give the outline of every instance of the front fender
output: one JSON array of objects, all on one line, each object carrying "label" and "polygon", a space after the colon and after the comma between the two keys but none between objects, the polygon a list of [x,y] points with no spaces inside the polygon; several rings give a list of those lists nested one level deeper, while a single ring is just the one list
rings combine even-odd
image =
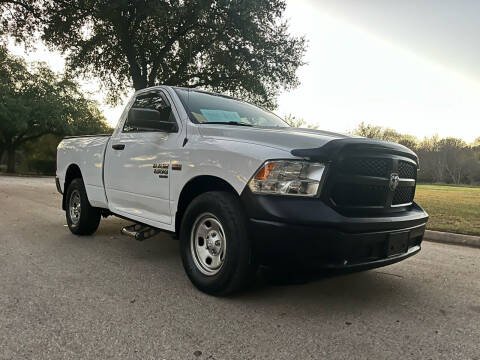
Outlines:
[{"label": "front fender", "polygon": [[189,141],[189,145],[177,159],[172,159],[172,165],[178,163],[182,165],[182,171],[171,170],[171,199],[173,199],[172,209],[172,213],[176,213],[178,198],[184,186],[195,177],[207,175],[218,177],[230,184],[239,196],[253,175],[264,162],[269,159],[288,158],[294,158],[289,152],[276,148],[254,144],[228,140],[211,138],[203,138],[200,142]]}]

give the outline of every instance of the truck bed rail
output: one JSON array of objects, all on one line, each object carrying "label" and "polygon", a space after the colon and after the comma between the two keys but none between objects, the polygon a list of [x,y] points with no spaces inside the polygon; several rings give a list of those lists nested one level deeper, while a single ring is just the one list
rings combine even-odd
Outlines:
[{"label": "truck bed rail", "polygon": [[70,136],[66,136],[62,139],[82,138],[85,137],[109,137],[113,134],[97,134],[95,135],[84,135]]}]

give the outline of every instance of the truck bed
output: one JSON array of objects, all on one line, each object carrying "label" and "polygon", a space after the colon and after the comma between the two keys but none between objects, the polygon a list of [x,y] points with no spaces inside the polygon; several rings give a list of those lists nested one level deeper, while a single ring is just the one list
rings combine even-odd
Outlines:
[{"label": "truck bed", "polygon": [[76,164],[81,170],[88,197],[92,206],[101,207],[107,207],[107,200],[106,202],[103,180],[103,173],[104,159],[106,147],[110,139],[110,135],[105,134],[95,135],[73,136],[64,138],[58,146],[57,159],[57,166],[60,183],[64,184],[67,169],[70,164]]},{"label": "truck bed", "polygon": [[110,134],[92,134],[90,135],[85,135],[69,136],[65,136],[64,139],[73,139],[77,138],[92,137],[109,137],[112,135]]}]

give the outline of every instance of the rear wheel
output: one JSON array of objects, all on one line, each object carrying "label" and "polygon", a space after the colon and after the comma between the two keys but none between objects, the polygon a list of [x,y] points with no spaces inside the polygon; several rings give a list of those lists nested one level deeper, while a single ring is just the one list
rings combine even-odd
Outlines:
[{"label": "rear wheel", "polygon": [[253,260],[251,243],[248,238],[246,217],[238,200],[232,193],[217,191],[205,193],[194,199],[188,207],[183,218],[180,231],[180,242],[182,259],[185,270],[192,283],[200,290],[213,295],[225,295],[244,288],[252,278],[256,268]]},{"label": "rear wheel", "polygon": [[91,206],[88,200],[84,184],[82,179],[79,178],[75,179],[69,184],[66,195],[66,218],[68,226],[71,232],[77,235],[90,235],[96,231],[99,225],[101,213],[100,209]]}]

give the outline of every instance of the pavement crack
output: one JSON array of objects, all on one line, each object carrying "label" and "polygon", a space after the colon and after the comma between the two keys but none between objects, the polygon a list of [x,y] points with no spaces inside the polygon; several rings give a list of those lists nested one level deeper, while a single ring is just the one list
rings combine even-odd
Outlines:
[{"label": "pavement crack", "polygon": [[400,275],[387,272],[379,271],[373,271],[376,273],[388,275],[393,276],[400,278],[402,278],[404,277]]}]

